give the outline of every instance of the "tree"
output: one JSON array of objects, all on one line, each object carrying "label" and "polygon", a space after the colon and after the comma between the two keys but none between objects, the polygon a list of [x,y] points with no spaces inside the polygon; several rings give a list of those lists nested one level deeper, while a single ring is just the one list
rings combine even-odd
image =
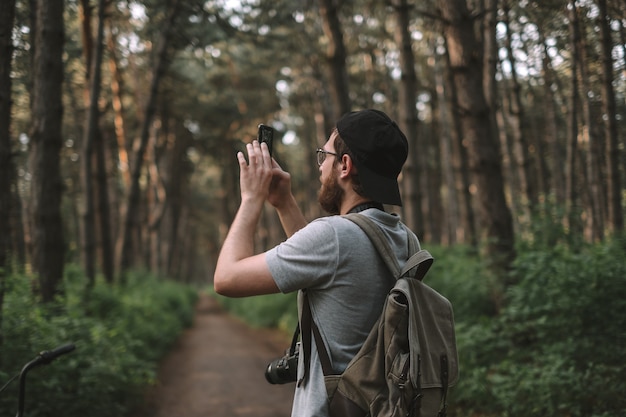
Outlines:
[{"label": "tree", "polygon": [[624,230],[624,221],[621,200],[621,180],[619,168],[620,158],[616,103],[615,94],[613,86],[613,64],[612,53],[613,45],[606,0],[597,0],[600,13],[598,17],[601,34],[602,87],[603,95],[602,106],[606,147],[608,206],[608,213],[609,227],[613,232],[620,233]]},{"label": "tree", "polygon": [[407,225],[415,231],[418,236],[424,236],[425,227],[422,213],[421,196],[427,190],[420,190],[420,170],[418,164],[418,156],[424,149],[419,147],[418,128],[418,120],[416,106],[417,87],[418,83],[409,27],[411,9],[406,0],[397,0],[394,4],[396,18],[395,41],[400,53],[401,83],[398,89],[399,101],[398,105],[399,123],[401,129],[405,134],[409,143],[409,153],[403,171],[402,185],[403,197],[403,211]]},{"label": "tree", "polygon": [[332,109],[331,113],[326,115],[326,119],[334,121],[338,120],[341,116],[351,110],[351,103],[349,95],[349,82],[346,67],[346,51],[344,43],[341,25],[338,14],[338,9],[340,2],[333,0],[320,0],[319,5],[321,17],[325,34],[328,42],[326,54],[326,58],[328,62],[328,70],[330,85],[330,94],[332,98]]},{"label": "tree", "polygon": [[506,44],[507,58],[510,64],[510,97],[507,101],[508,105],[508,113],[503,108],[503,114],[508,114],[508,119],[512,125],[512,136],[513,150],[511,153],[516,163],[517,172],[516,173],[520,184],[521,210],[527,212],[533,209],[536,204],[536,190],[529,151],[528,131],[524,105],[522,101],[522,89],[517,71],[517,64],[513,48],[513,37],[510,19],[511,11],[507,0],[505,1],[503,13],[506,32]]},{"label": "tree", "polygon": [[[15,0],[4,1],[0,6],[0,329],[2,329],[3,313],[3,304],[5,289],[5,281],[9,267],[8,261],[11,236],[10,224],[12,195],[11,190],[11,183],[14,176],[14,167],[12,159],[12,146],[10,126],[12,99],[11,88],[12,88],[11,71],[13,50],[12,31],[15,12]],[[0,331],[0,349],[3,343],[3,333]],[[0,355],[0,367],[3,359]]]},{"label": "tree", "polygon": [[514,257],[514,238],[511,214],[504,197],[504,187],[498,143],[491,128],[490,110],[487,105],[483,89],[483,66],[480,55],[475,52],[481,50],[481,45],[477,42],[474,32],[474,20],[469,11],[465,0],[446,0],[438,3],[444,23],[444,31],[450,56],[450,69],[457,94],[457,105],[464,139],[468,144],[469,165],[476,188],[480,220],[484,233],[486,253],[496,269],[508,268]]},{"label": "tree", "polygon": [[579,235],[582,231],[582,227],[578,205],[579,203],[577,170],[578,162],[578,117],[580,101],[578,82],[579,76],[579,65],[580,61],[579,57],[581,46],[581,40],[579,31],[578,16],[578,9],[575,1],[571,1],[568,5],[568,11],[570,35],[570,45],[572,53],[571,66],[571,87],[569,109],[567,149],[566,174],[566,185],[567,223],[571,235]]},{"label": "tree", "polygon": [[168,55],[168,48],[173,35],[174,24],[181,7],[179,0],[175,0],[169,5],[168,14],[158,41],[153,65],[149,92],[146,102],[139,140],[139,146],[134,156],[133,162],[130,188],[128,193],[122,231],[119,235],[121,239],[118,243],[118,249],[119,270],[122,275],[132,266],[134,253],[133,248],[133,233],[138,231],[138,210],[140,198],[140,178],[143,167],[144,158],[150,135],[150,130],[156,110],[159,85],[171,59]]},{"label": "tree", "polygon": [[35,4],[36,28],[33,84],[31,147],[30,154],[32,171],[33,251],[33,269],[39,278],[40,294],[44,302],[52,301],[58,290],[58,284],[62,280],[65,258],[65,245],[60,207],[63,185],[60,169],[60,159],[59,154],[62,144],[62,129],[63,111],[62,98],[64,27],[63,20],[64,0],[37,0]]},{"label": "tree", "polygon": [[[102,159],[102,147],[94,147],[100,135],[98,131],[99,116],[98,102],[100,97],[101,85],[102,61],[104,44],[104,18],[105,0],[99,0],[97,10],[97,32],[94,49],[92,40],[85,42],[85,53],[87,73],[86,79],[88,83],[89,90],[87,103],[88,107],[83,135],[83,151],[82,158],[83,168],[82,177],[84,207],[83,220],[83,255],[88,288],[93,287],[95,279],[95,254],[96,250],[95,233],[95,211],[93,183],[94,171],[92,162],[95,156],[94,149],[100,154],[98,161]],[[91,39],[91,19],[90,6],[88,0],[83,0],[82,4],[84,19],[84,39]],[[106,187],[100,187],[100,194],[101,199],[107,195]],[[109,229],[101,228],[101,233],[108,235]],[[103,247],[103,253],[109,253],[109,247]],[[109,218],[107,210],[101,218]],[[110,268],[104,268],[110,272],[107,276],[111,281]],[[101,162],[98,166],[99,170],[104,169]],[[108,238],[102,240],[108,242]]]}]

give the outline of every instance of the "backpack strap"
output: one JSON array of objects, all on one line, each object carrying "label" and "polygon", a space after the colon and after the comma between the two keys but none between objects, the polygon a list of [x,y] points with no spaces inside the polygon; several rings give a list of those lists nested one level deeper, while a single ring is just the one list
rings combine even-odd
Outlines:
[{"label": "backpack strap", "polygon": [[407,235],[409,240],[409,252],[411,255],[401,270],[398,261],[388,241],[380,227],[372,220],[366,216],[356,213],[352,213],[342,216],[355,223],[366,233],[390,270],[396,279],[405,276],[416,267],[415,273],[413,277],[421,281],[433,263],[433,257],[429,252],[420,248],[419,242],[413,233],[402,223],[403,228],[407,231]]},{"label": "backpack strap", "polygon": [[[405,276],[413,269],[417,268],[413,277],[421,281],[433,262],[433,258],[429,252],[421,249],[418,239],[403,223],[402,226],[407,232],[409,251],[412,255],[401,270],[397,259],[381,228],[373,221],[366,216],[356,213],[350,213],[343,216],[357,224],[367,235],[391,272],[395,279]],[[329,354],[323,341],[318,327],[313,319],[306,289],[303,293],[302,322],[302,338],[305,364],[303,377],[297,382],[300,386],[309,370],[310,362],[311,340],[310,335],[312,331],[314,337],[324,376],[334,374]]]}]

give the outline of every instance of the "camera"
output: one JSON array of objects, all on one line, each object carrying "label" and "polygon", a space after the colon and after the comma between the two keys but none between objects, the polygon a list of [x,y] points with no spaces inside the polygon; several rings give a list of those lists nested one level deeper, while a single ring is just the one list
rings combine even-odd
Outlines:
[{"label": "camera", "polygon": [[265,374],[266,380],[271,384],[284,384],[297,381],[297,373],[299,353],[299,348],[293,348],[287,349],[286,355],[269,363],[266,369]]}]

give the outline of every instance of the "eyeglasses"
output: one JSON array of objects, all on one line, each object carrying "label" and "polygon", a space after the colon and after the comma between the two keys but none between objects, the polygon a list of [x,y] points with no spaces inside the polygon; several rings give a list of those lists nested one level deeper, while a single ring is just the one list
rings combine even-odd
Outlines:
[{"label": "eyeglasses", "polygon": [[335,156],[339,155],[336,153],[324,150],[324,149],[320,148],[316,149],[317,160],[318,166],[321,166],[324,162],[327,156],[327,155],[331,155]]}]

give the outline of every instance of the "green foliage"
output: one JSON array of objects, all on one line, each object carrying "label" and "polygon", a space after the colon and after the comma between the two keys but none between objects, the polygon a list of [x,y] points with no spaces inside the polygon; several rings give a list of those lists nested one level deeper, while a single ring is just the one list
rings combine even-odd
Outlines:
[{"label": "green foliage", "polygon": [[468,322],[472,323],[484,317],[489,317],[495,315],[495,308],[492,295],[496,284],[494,278],[490,276],[484,264],[470,247],[461,245],[451,247],[428,247],[429,251],[436,260],[423,281],[449,299],[453,306],[456,323]]},{"label": "green foliage", "polygon": [[[138,272],[130,274],[128,284],[124,286],[111,286],[99,281],[89,295],[88,300],[84,300],[84,278],[76,267],[68,266],[64,283],[64,295],[50,305],[41,305],[32,297],[28,276],[10,276],[4,306],[2,361],[0,376],[5,381],[19,372],[23,364],[33,359],[37,353],[70,342],[76,344],[76,350],[46,366],[33,369],[27,378],[26,414],[30,416],[90,416],[99,417],[123,415],[142,398],[142,391],[154,381],[157,362],[170,347],[184,327],[192,323],[196,292],[179,284]],[[13,383],[0,397],[0,414],[7,415],[15,412],[17,405],[17,383]]]},{"label": "green foliage", "polygon": [[223,307],[249,324],[258,327],[272,327],[291,332],[295,327],[297,323],[297,301],[296,293],[292,293],[287,295],[281,294],[274,294],[256,297],[238,298],[230,298],[219,296],[213,293]]},{"label": "green foliage", "polygon": [[527,416],[538,415],[561,416],[626,416],[626,348],[626,314],[626,265],[623,260],[625,242],[617,240],[610,243],[588,247],[578,253],[559,247],[535,252],[530,251],[520,254],[514,267],[518,284],[510,289],[505,310],[493,320],[464,324],[457,329],[462,374],[461,383],[453,390],[456,413],[463,416],[473,412],[496,416]]}]

